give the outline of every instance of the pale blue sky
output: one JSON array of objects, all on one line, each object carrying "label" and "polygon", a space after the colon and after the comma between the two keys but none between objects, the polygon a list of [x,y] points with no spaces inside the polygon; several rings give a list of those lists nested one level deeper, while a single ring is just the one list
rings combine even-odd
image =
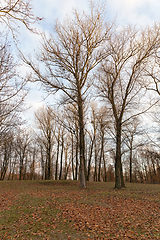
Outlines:
[{"label": "pale blue sky", "polygon": [[[160,21],[160,0],[107,0],[106,3],[106,19],[113,21],[116,17],[117,26],[121,26],[129,24],[140,26],[152,25],[155,21],[158,22]],[[39,29],[45,31],[50,31],[52,26],[57,18],[61,20],[67,16],[65,15],[71,16],[74,8],[87,11],[89,4],[87,0],[33,0],[33,5],[35,14],[40,17],[45,17],[44,21],[38,26]],[[21,49],[27,54],[32,55],[34,49],[38,48],[40,37],[27,31],[23,26],[20,30],[20,35]],[[27,104],[33,106],[25,115],[29,117],[33,121],[33,113],[38,107],[42,105],[42,98],[43,92],[38,90],[35,86],[30,93],[27,98]]]}]

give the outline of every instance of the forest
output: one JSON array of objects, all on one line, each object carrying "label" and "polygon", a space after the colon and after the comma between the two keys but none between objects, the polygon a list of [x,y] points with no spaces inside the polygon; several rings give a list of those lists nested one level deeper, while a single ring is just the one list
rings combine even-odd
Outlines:
[{"label": "forest", "polygon": [[[160,82],[160,23],[155,23],[144,28],[138,28],[134,26],[120,27],[113,21],[106,21],[104,7],[90,2],[90,12],[74,11],[72,18],[67,18],[63,21],[55,22],[52,31],[48,33],[36,31],[35,24],[41,24],[43,17],[35,16],[30,1],[14,0],[3,0],[0,4],[0,23],[2,27],[0,34],[0,180],[79,180],[81,188],[87,188],[87,181],[104,182],[115,182],[115,188],[125,188],[126,182],[135,183],[160,183],[160,158],[159,129],[160,117],[159,112],[160,90],[159,86]],[[27,83],[40,84],[46,95],[51,96],[54,101],[44,105],[35,111],[33,126],[28,126],[22,116],[26,107],[25,100],[29,90]],[[41,45],[31,57],[19,50],[18,34],[17,29],[22,24],[33,34],[40,35]],[[25,66],[27,73],[24,78],[21,73],[21,66]],[[12,48],[16,48],[20,57],[18,61]]]}]

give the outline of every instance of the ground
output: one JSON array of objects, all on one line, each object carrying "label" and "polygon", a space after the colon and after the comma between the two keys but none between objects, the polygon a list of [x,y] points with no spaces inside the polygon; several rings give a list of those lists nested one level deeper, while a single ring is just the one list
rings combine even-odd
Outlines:
[{"label": "ground", "polygon": [[86,190],[80,190],[78,181],[5,181],[0,183],[0,240],[11,239],[22,239],[26,240],[37,239],[47,240],[66,239],[115,239],[160,239],[160,185],[156,184],[127,184],[125,189],[118,190],[114,189],[114,183],[109,183],[89,182]]}]

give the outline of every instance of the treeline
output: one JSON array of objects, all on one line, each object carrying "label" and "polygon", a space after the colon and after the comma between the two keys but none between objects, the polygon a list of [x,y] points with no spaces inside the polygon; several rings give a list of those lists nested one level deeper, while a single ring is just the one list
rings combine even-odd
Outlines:
[{"label": "treeline", "polygon": [[[130,26],[124,27],[117,27],[115,23],[107,20],[104,6],[97,5],[90,1],[90,12],[79,12],[75,10],[71,19],[67,18],[64,22],[56,22],[53,29],[49,34],[44,32],[39,35],[41,39],[41,48],[36,50],[36,54],[29,57],[20,51],[21,59],[15,61],[11,51],[11,47],[8,40],[8,35],[3,33],[0,37],[0,123],[1,130],[0,137],[0,172],[1,180],[7,178],[32,179],[36,178],[49,179],[80,179],[80,188],[86,188],[86,181],[92,180],[97,181],[108,181],[115,180],[115,188],[125,187],[125,180],[145,182],[159,182],[159,155],[157,142],[150,137],[151,143],[146,142],[148,132],[143,128],[141,116],[149,112],[153,117],[157,112],[160,92],[159,87],[160,80],[159,76],[160,58],[159,54],[160,46],[160,27],[158,23],[142,29]],[[28,81],[40,84],[48,95],[57,96],[58,107],[46,106],[35,113],[36,127],[33,131],[25,130],[24,125],[19,116],[24,109],[23,102],[28,91],[26,85]],[[0,21],[11,30],[12,38],[18,47],[17,37],[15,33],[15,24],[24,24],[30,31],[39,33],[31,26],[42,19],[33,15],[30,1],[11,1],[4,0],[4,6],[0,7]],[[18,71],[21,64],[27,68],[27,77],[22,77]]]},{"label": "treeline", "polygon": [[[13,132],[10,131],[1,142],[0,169],[0,180],[8,179],[31,180],[57,180],[66,179],[79,180],[79,169],[80,165],[79,156],[78,124],[76,116],[72,115],[72,122],[71,119],[70,108],[66,109],[60,114],[50,107],[46,106],[38,110],[35,114],[35,121],[37,129],[33,131],[22,128],[18,128]],[[115,159],[115,140],[113,132],[112,120],[107,118],[104,107],[98,107],[93,103],[88,112],[86,119],[85,139],[86,177],[87,181],[115,181],[114,165]],[[134,120],[134,128],[123,133],[123,142],[122,146],[123,150],[122,159],[124,171],[125,181],[147,183],[160,183],[160,155],[156,150],[146,147],[146,135],[144,131],[135,119]],[[137,143],[136,137],[138,137],[141,133],[141,144]],[[130,141],[132,138],[132,151],[131,148]],[[135,130],[135,125],[137,129]],[[134,138],[132,137],[134,133]]]}]

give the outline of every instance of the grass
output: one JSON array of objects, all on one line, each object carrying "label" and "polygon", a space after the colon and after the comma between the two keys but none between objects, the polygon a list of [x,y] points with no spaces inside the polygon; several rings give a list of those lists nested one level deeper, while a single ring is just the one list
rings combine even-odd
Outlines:
[{"label": "grass", "polygon": [[60,239],[133,239],[160,239],[160,185],[138,184],[127,184],[127,188],[120,190],[114,189],[114,183],[107,183],[89,182],[86,190],[79,190],[79,182],[75,181],[5,181],[0,183],[0,239],[22,239],[26,240],[37,239],[53,240]]}]

